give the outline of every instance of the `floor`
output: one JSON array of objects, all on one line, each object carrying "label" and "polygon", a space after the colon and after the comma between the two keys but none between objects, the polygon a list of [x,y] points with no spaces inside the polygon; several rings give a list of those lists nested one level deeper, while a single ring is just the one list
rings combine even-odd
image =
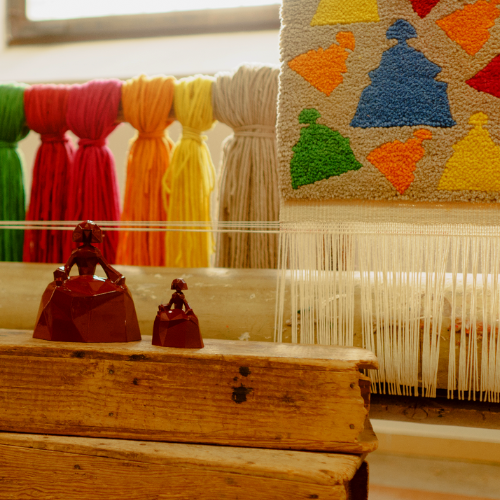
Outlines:
[{"label": "floor", "polygon": [[375,452],[368,457],[370,472],[370,489],[369,500],[481,500],[500,499],[500,466],[476,463],[404,457]]}]

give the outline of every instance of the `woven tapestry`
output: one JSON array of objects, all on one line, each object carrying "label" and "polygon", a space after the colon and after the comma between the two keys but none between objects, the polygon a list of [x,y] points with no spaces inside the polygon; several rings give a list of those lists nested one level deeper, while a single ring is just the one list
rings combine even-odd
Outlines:
[{"label": "woven tapestry", "polygon": [[381,369],[369,373],[374,392],[434,396],[445,389],[448,397],[476,398],[500,402],[500,211],[497,203],[500,199],[500,0],[282,0],[281,63],[277,137],[280,177],[280,253],[275,340],[307,343],[358,345],[377,353]]},{"label": "woven tapestry", "polygon": [[436,202],[457,201],[499,202],[500,196],[500,0],[285,0],[283,4],[281,41],[282,61],[279,112],[279,136],[281,193],[284,199],[317,199],[400,200]]}]

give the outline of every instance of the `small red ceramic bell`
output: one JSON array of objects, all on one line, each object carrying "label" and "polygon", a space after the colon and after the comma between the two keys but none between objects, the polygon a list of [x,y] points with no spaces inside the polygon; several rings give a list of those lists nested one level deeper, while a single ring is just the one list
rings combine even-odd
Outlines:
[{"label": "small red ceramic bell", "polygon": [[[65,266],[57,269],[54,273],[54,281],[49,284],[42,297],[33,338],[56,341],[104,343],[138,341],[141,337],[135,308],[131,294],[125,283],[125,278],[106,261],[99,250],[91,243],[102,243],[103,235],[99,226],[91,221],[84,221],[77,226],[73,234],[73,241],[82,244],[73,251]],[[104,279],[95,275],[97,263],[101,265],[108,278]],[[70,269],[76,264],[78,268],[79,276],[69,277]]]},{"label": "small red ceramic bell", "polygon": [[[186,282],[182,279],[174,279],[170,288],[176,292],[174,292],[169,303],[160,305],[154,323],[152,344],[164,347],[193,348],[203,348],[204,344],[200,332],[198,319],[186,300],[182,290],[188,290]],[[175,307],[171,310],[172,305]]]}]

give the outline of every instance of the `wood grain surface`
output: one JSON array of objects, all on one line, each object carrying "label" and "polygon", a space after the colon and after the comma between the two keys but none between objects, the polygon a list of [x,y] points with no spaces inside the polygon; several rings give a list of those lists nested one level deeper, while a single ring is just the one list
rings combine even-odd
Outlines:
[{"label": "wood grain surface", "polygon": [[0,331],[0,430],[4,431],[215,444],[266,448],[366,453],[376,449],[377,440],[366,423],[368,401],[364,376],[357,370],[377,363],[372,353],[356,348],[350,348],[207,340],[205,350],[188,350],[153,347],[146,341],[124,344],[79,344],[52,342],[32,339],[30,332]]},{"label": "wood grain surface", "polygon": [[315,453],[296,451],[273,450],[188,444],[89,438],[65,436],[50,436],[33,434],[0,433],[0,446],[7,446],[51,452],[62,452],[82,456],[91,456],[177,467],[184,467],[203,470],[249,475],[256,477],[280,479],[290,481],[328,486],[340,485],[351,480],[365,457],[364,455]]},{"label": "wood grain surface", "polygon": [[0,499],[73,500],[148,500],[185,499],[216,500],[223,499],[254,500],[295,500],[304,499],[341,500],[362,498],[359,494],[351,496],[351,491],[361,490],[367,492],[367,481],[352,481],[363,462],[364,457],[344,455],[188,445],[80,438],[6,434],[0,435]]}]

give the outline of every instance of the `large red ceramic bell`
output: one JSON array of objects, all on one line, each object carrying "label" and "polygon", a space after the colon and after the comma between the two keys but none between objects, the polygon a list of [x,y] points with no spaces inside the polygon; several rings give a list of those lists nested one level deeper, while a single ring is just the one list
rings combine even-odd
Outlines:
[{"label": "large red ceramic bell", "polygon": [[170,288],[176,292],[174,292],[169,303],[160,305],[157,315],[154,322],[152,344],[164,347],[193,348],[203,348],[204,344],[200,332],[198,319],[185,298],[183,291],[188,289],[186,282],[182,279],[174,279]]},{"label": "large red ceramic bell", "polygon": [[[73,241],[82,244],[73,251],[65,266],[57,269],[54,273],[55,280],[49,284],[42,297],[33,337],[52,341],[104,343],[137,341],[141,339],[137,317],[132,297],[125,283],[125,278],[106,261],[99,250],[91,243],[102,243],[103,235],[99,226],[91,221],[86,221],[79,224],[73,232]],[[98,277],[95,273],[97,264],[101,265],[107,277],[106,279]],[[69,277],[71,268],[76,264],[80,276]]]}]

